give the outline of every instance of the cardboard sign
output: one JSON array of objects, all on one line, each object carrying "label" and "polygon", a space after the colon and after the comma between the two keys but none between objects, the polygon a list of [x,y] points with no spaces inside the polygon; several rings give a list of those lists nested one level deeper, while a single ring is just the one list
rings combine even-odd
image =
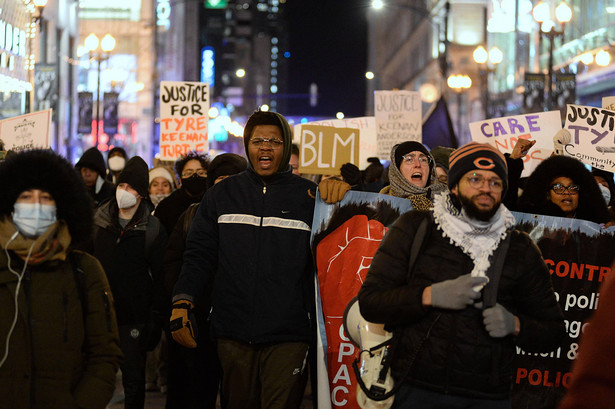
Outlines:
[{"label": "cardboard sign", "polygon": [[566,119],[564,128],[570,131],[572,141],[564,146],[564,154],[577,158],[584,163],[593,167],[611,172],[615,172],[615,112],[607,109],[603,109],[595,107],[574,105],[567,105]]},{"label": "cardboard sign", "polygon": [[404,91],[375,91],[375,115],[377,127],[377,156],[381,159],[389,159],[392,147],[399,143],[407,141],[413,141],[422,142],[422,125],[421,104],[420,94],[416,91]]},{"label": "cardboard sign", "polygon": [[27,114],[6,119],[0,121],[0,139],[4,142],[5,150],[19,151],[38,148],[48,148],[50,145],[50,136],[52,113],[51,109],[41,111]]},{"label": "cardboard sign", "polygon": [[210,102],[209,84],[197,82],[182,82],[162,81],[160,87],[160,160],[174,160],[192,150],[206,153],[209,149],[208,138],[208,114]]},{"label": "cardboard sign", "polygon": [[474,122],[469,124],[472,140],[481,143],[487,143],[495,147],[503,153],[511,153],[518,139],[527,139],[536,140],[535,144],[524,158],[524,167],[523,176],[528,176],[541,161],[549,157],[553,151],[553,137],[561,128],[560,111],[549,111],[506,117],[497,118]]},{"label": "cardboard sign", "polygon": [[615,96],[611,96],[609,97],[603,97],[602,100],[602,107],[603,109],[607,109],[613,111],[615,111]]},{"label": "cardboard sign", "polygon": [[358,130],[351,128],[339,128],[326,126],[312,125],[308,125],[301,128],[300,141],[300,163],[299,172],[304,173],[331,175],[339,175],[341,166],[346,163],[352,163],[359,166],[359,144],[360,140]]},{"label": "cardboard sign", "polygon": [[[360,169],[364,169],[369,165],[368,158],[376,156],[376,123],[374,117],[357,117],[359,118],[336,119],[310,122],[302,124],[295,125],[293,130],[294,138],[294,142],[301,147],[301,138],[303,126],[318,125],[339,128],[349,128],[356,129],[359,133],[359,162],[357,165]],[[338,167],[339,167],[346,162],[342,162]],[[302,162],[300,154],[300,162]],[[337,173],[339,175],[339,168]]]}]

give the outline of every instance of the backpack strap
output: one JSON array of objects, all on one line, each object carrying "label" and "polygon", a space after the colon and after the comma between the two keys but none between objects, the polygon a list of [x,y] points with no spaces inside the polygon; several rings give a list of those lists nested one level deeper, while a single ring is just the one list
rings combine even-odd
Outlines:
[{"label": "backpack strap", "polygon": [[432,221],[432,217],[429,213],[421,222],[418,227],[412,243],[409,260],[408,267],[408,283],[412,277],[413,273],[413,269],[417,259],[420,251],[425,241],[426,235],[427,237],[428,228]]},{"label": "backpack strap", "polygon": [[490,266],[486,273],[489,279],[488,283],[485,287],[483,294],[483,308],[489,308],[494,306],[497,302],[497,295],[499,286],[499,282],[501,277],[505,259],[509,248],[512,235],[510,229],[507,234],[493,254],[492,261]]}]

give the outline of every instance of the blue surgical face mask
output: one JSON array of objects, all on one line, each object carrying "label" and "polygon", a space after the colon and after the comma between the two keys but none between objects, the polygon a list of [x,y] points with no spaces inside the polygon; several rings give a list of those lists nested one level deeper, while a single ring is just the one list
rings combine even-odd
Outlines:
[{"label": "blue surgical face mask", "polygon": [[55,205],[51,205],[36,203],[14,203],[14,210],[12,218],[14,223],[17,227],[21,234],[27,237],[38,237],[44,233],[48,228],[56,222],[56,212],[57,210]]},{"label": "blue surgical face mask", "polygon": [[598,185],[605,200],[607,204],[607,206],[610,202],[611,197],[611,193],[608,187],[603,186],[605,185],[599,184]]}]

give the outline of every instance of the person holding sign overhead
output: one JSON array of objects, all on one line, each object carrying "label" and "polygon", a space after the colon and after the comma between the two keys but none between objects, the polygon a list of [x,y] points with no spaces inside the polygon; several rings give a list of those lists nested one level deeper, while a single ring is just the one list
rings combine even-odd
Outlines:
[{"label": "person holding sign overhead", "polygon": [[311,227],[314,209],[313,182],[293,174],[289,164],[292,141],[291,127],[283,116],[274,112],[257,111],[249,118],[244,130],[244,146],[249,158],[247,170],[219,182],[206,192],[194,218],[186,243],[181,274],[174,288],[173,305],[170,329],[175,340],[186,347],[196,347],[193,322],[187,317],[209,282],[213,279],[211,326],[216,341],[223,375],[221,389],[222,407],[229,409],[286,409],[299,408],[305,387],[305,364],[309,345],[313,340],[314,294],[314,269],[310,246]]}]

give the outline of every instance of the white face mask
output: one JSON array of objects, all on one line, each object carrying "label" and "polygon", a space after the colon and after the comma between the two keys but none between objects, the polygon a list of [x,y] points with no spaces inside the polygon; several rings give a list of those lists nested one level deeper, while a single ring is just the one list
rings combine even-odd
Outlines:
[{"label": "white face mask", "polygon": [[57,206],[37,203],[14,203],[14,210],[12,218],[14,223],[22,235],[29,237],[37,237],[41,235],[52,225],[56,222],[56,207]]},{"label": "white face mask", "polygon": [[133,207],[137,202],[137,197],[123,189],[117,188],[116,191],[116,198],[118,205],[119,209],[125,209]]},{"label": "white face mask", "polygon": [[124,168],[126,160],[123,157],[119,156],[114,156],[108,159],[108,163],[110,170],[115,171],[115,172],[120,171]]},{"label": "white face mask", "polygon": [[150,199],[154,205],[155,206],[156,206],[164,199],[170,195],[168,194],[159,194],[157,195],[150,195]]},{"label": "white face mask", "polygon": [[605,200],[607,204],[609,204],[611,197],[611,193],[609,189],[603,185],[602,184],[598,184],[598,185]]}]

